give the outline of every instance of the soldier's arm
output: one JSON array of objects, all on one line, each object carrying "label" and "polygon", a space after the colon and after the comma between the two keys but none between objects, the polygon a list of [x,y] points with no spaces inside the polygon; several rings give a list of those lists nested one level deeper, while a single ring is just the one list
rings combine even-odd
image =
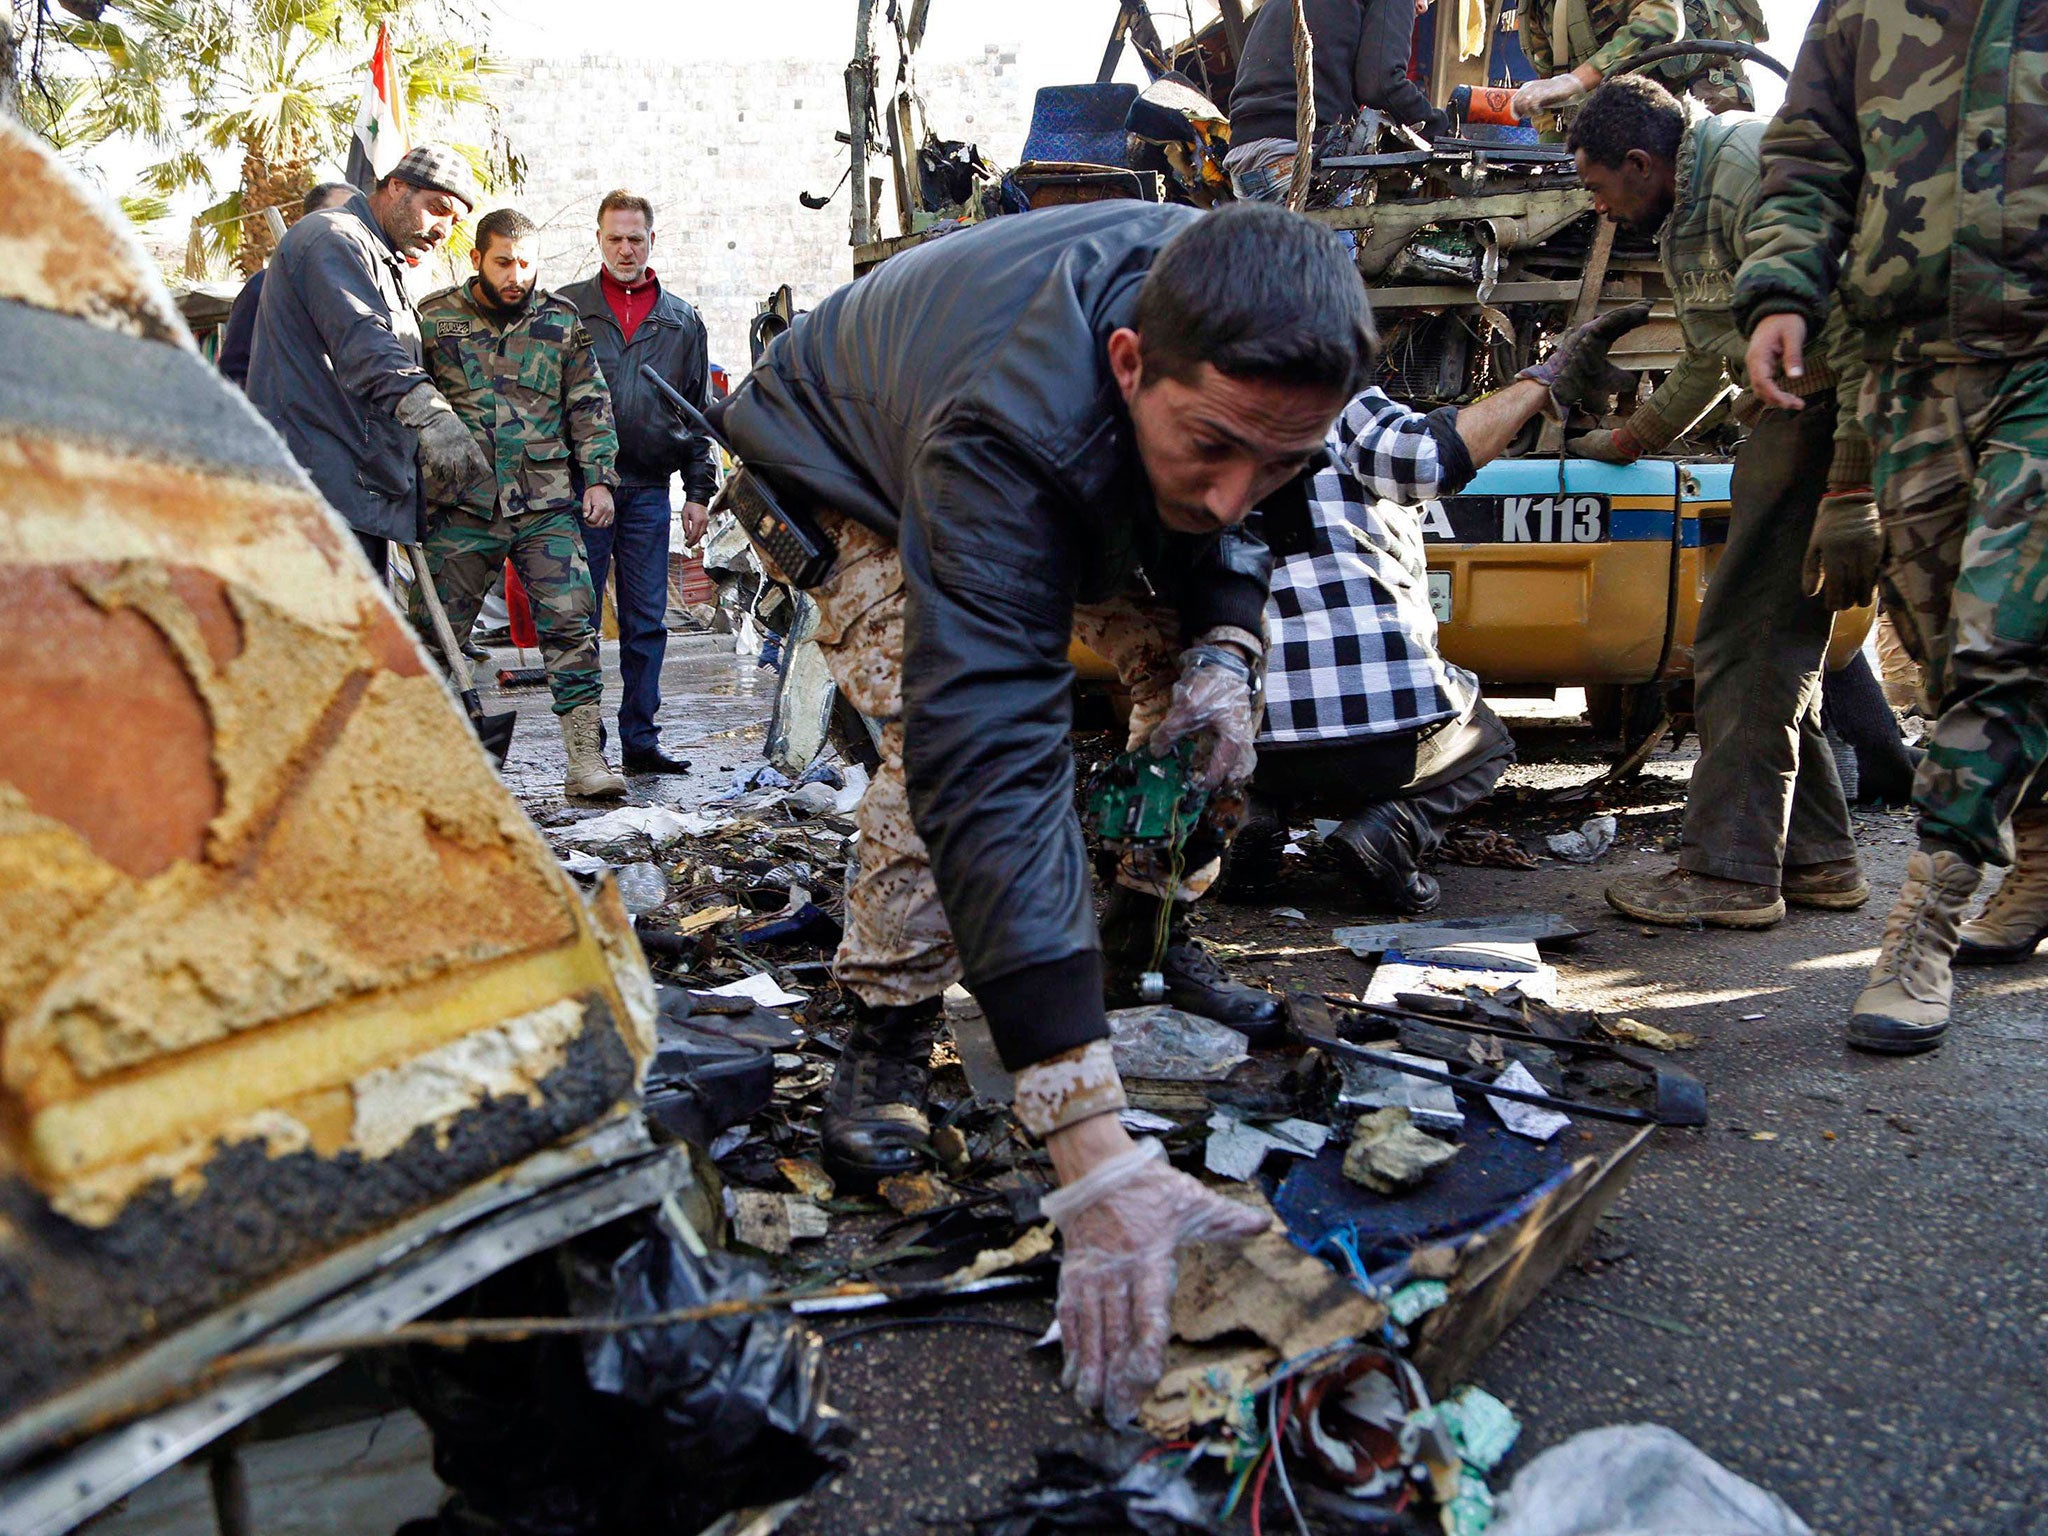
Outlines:
[{"label": "soldier's arm", "polygon": [[1833,454],[1828,477],[1829,490],[1864,489],[1871,485],[1872,449],[1860,421],[1858,403],[1866,367],[1861,351],[1859,334],[1854,327],[1843,325],[1833,339],[1826,361],[1836,381],[1837,412]]},{"label": "soldier's arm", "polygon": [[1855,112],[1854,27],[1861,0],[1823,0],[1801,47],[1783,105],[1762,141],[1762,190],[1748,233],[1748,253],[1738,277],[1733,308],[1739,325],[1749,332],[1762,317],[1792,313],[1806,320],[1808,337],[1818,336],[1850,237],[1865,166]]},{"label": "soldier's arm", "polygon": [[571,318],[572,331],[563,366],[564,415],[575,456],[588,484],[614,487],[619,483],[616,467],[618,448],[610,391],[596,362],[590,337],[580,319]]},{"label": "soldier's arm", "polygon": [[392,329],[390,312],[378,283],[372,256],[355,240],[338,231],[300,249],[300,290],[310,316],[319,333],[338,382],[347,393],[390,411],[417,385],[428,380],[428,375]]},{"label": "soldier's arm", "polygon": [[1625,425],[1640,452],[1657,453],[1697,420],[1727,388],[1726,369],[1720,356],[1689,348],[1650,397],[1637,408]]},{"label": "soldier's arm", "polygon": [[1681,0],[1636,0],[1613,35],[1581,66],[1604,78],[1617,68],[1652,47],[1678,40],[1685,35]]},{"label": "soldier's arm", "polygon": [[1555,73],[1556,65],[1548,32],[1548,21],[1545,13],[1547,0],[1522,0],[1517,13],[1517,23],[1520,45],[1538,80]]}]

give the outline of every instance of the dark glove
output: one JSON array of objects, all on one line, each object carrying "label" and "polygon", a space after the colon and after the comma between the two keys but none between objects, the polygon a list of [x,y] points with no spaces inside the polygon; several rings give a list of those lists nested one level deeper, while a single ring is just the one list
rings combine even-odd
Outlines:
[{"label": "dark glove", "polygon": [[418,434],[420,463],[429,500],[441,505],[457,504],[471,486],[493,478],[494,468],[446,398],[431,383],[420,382],[399,401],[395,413],[401,424],[414,429]]},{"label": "dark glove", "polygon": [[1645,301],[1609,313],[1562,333],[1547,358],[1521,371],[1519,378],[1533,379],[1545,385],[1559,411],[1586,401],[1598,393],[1613,394],[1628,383],[1628,374],[1609,365],[1606,351],[1616,339],[1648,321],[1652,307]]},{"label": "dark glove", "polygon": [[1820,504],[1802,566],[1804,590],[1810,595],[1818,595],[1832,612],[1868,605],[1873,601],[1883,550],[1883,538],[1874,497],[1869,489],[1852,489],[1827,492]]},{"label": "dark glove", "polygon": [[1566,440],[1566,456],[1587,458],[1612,464],[1627,464],[1635,462],[1644,450],[1627,427],[1590,431]]}]

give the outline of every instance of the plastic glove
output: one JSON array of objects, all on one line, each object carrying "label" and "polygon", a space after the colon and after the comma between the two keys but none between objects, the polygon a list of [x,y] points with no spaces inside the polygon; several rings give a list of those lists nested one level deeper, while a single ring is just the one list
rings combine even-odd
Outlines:
[{"label": "plastic glove", "polygon": [[1544,79],[1532,81],[1519,88],[1511,99],[1510,110],[1519,118],[1532,119],[1541,112],[1563,109],[1588,93],[1588,88],[1573,73],[1564,73]]},{"label": "plastic glove", "polygon": [[1522,370],[1518,376],[1543,383],[1549,390],[1554,404],[1562,410],[1603,391],[1610,393],[1628,380],[1608,363],[1607,350],[1615,340],[1649,320],[1651,305],[1641,301],[1565,331],[1545,359]]},{"label": "plastic glove", "polygon": [[1628,464],[1640,457],[1642,449],[1627,426],[1590,431],[1566,440],[1567,456],[1587,458],[1612,464]]},{"label": "plastic glove", "polygon": [[1802,570],[1804,590],[1810,595],[1818,595],[1832,612],[1867,605],[1873,602],[1884,542],[1873,493],[1868,488],[1828,492],[1821,501],[1804,558]]},{"label": "plastic glove", "polygon": [[1148,743],[1153,756],[1164,756],[1183,739],[1200,733],[1207,741],[1206,760],[1198,756],[1198,781],[1207,789],[1249,781],[1256,763],[1255,741],[1262,714],[1251,681],[1249,664],[1221,646],[1195,646],[1182,654],[1180,674],[1164,714]]},{"label": "plastic glove", "polygon": [[400,423],[417,431],[419,438],[419,457],[429,500],[444,505],[457,503],[471,486],[494,477],[494,468],[446,398],[431,383],[420,382],[399,401],[395,413]]},{"label": "plastic glove", "polygon": [[1247,1239],[1268,1228],[1267,1214],[1212,1193],[1194,1179],[1169,1167],[1159,1141],[1149,1138],[1044,1198],[1041,1210],[1058,1225],[1064,1241],[1057,1309],[1064,1356],[1063,1382],[1087,1409],[1099,1406],[1112,1424],[1129,1422],[1160,1377],[1170,1330],[1170,1306],[1177,1283],[1177,1249],[1183,1243]]}]

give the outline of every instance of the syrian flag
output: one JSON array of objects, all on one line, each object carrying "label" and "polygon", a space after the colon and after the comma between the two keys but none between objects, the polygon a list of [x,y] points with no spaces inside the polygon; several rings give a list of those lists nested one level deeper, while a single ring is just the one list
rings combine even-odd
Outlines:
[{"label": "syrian flag", "polygon": [[409,147],[400,82],[389,39],[388,23],[380,23],[376,45],[370,62],[369,74],[354,125],[347,167],[347,179],[364,193],[370,191],[381,177],[388,174]]}]

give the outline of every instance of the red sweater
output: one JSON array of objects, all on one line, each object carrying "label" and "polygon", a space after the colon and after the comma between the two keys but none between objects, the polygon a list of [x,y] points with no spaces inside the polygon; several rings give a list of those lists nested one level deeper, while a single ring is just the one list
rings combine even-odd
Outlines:
[{"label": "red sweater", "polygon": [[644,273],[641,280],[630,287],[620,284],[607,270],[600,268],[600,289],[619,324],[624,342],[630,343],[639,325],[651,312],[660,292],[658,277],[650,266]]}]

